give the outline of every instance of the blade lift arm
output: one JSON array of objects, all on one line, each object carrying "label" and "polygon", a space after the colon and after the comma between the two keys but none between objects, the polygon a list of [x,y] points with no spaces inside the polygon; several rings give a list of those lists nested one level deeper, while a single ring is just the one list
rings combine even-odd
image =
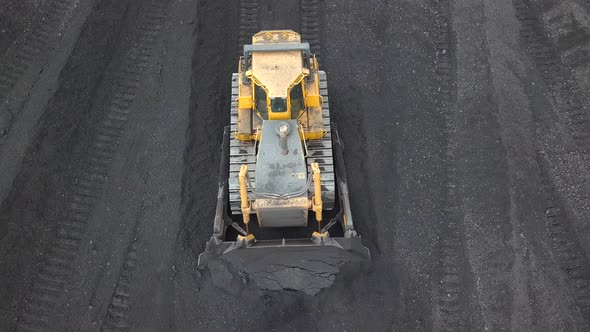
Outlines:
[{"label": "blade lift arm", "polygon": [[311,209],[315,212],[316,218],[318,222],[318,231],[321,232],[322,212],[323,208],[321,192],[321,172],[318,163],[312,163],[311,166],[313,174],[314,190],[314,195],[311,201]]},{"label": "blade lift arm", "polygon": [[251,208],[251,201],[248,196],[247,185],[247,181],[248,165],[242,165],[238,176],[239,178],[240,192],[241,204],[241,208],[243,217],[243,221],[245,225],[246,229],[246,236],[238,235],[238,241],[247,243],[254,240],[254,236],[249,231],[249,227]]}]

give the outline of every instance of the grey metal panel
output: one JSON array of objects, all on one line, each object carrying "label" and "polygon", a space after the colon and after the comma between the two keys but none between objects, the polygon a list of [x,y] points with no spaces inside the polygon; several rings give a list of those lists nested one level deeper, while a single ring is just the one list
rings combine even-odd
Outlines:
[{"label": "grey metal panel", "polygon": [[[303,148],[300,138],[296,120],[264,120],[263,124],[255,175],[256,198],[261,198],[261,193],[278,194],[287,194],[300,193],[292,197],[307,197],[308,193],[305,189],[307,185],[308,171]],[[262,227],[276,227],[303,226],[307,225],[307,208],[301,209],[287,209],[283,207],[278,209],[270,208],[257,210]],[[284,154],[280,144],[279,128],[286,125],[290,128],[286,139],[288,153]]]},{"label": "grey metal panel", "polygon": [[310,54],[310,45],[306,42],[302,43],[280,43],[266,44],[244,45],[244,54],[248,54],[254,52],[292,51],[296,51],[298,50],[303,51]]},{"label": "grey metal panel", "polygon": [[248,63],[250,57],[253,52],[269,52],[292,51],[301,51],[305,53],[309,59],[311,56],[310,45],[306,42],[302,43],[288,43],[266,44],[244,45],[244,62]]},{"label": "grey metal panel", "polygon": [[260,209],[257,211],[258,217],[262,227],[302,227],[307,225],[308,215],[308,209],[291,209],[279,208],[275,209],[269,208],[267,209]]},{"label": "grey metal panel", "polygon": [[[288,194],[303,190],[307,183],[307,168],[304,156],[304,150],[299,136],[297,120],[282,120],[278,121],[268,120],[264,120],[263,124],[256,168],[256,184],[257,192],[279,194]],[[287,139],[288,154],[283,154],[279,143],[279,137],[278,133],[279,127],[284,124],[286,124],[290,127]]]}]

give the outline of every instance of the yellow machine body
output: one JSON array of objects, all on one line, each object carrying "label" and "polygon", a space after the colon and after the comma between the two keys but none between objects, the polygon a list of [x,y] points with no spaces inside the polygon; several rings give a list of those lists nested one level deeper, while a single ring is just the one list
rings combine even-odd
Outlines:
[{"label": "yellow machine body", "polygon": [[240,59],[238,92],[238,123],[235,138],[241,141],[247,141],[261,139],[257,133],[260,128],[262,120],[296,120],[300,126],[302,138],[308,140],[321,139],[325,133],[322,121],[322,99],[320,92],[318,69],[319,67],[316,58],[302,47],[300,35],[293,31],[287,30],[261,31],[252,38],[252,51]]}]

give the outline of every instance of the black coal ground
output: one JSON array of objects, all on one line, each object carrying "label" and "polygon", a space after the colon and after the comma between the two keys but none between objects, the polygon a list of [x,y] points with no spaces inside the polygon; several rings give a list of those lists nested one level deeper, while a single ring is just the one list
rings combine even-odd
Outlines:
[{"label": "black coal ground", "polygon": [[[295,256],[287,263],[274,261],[272,254],[238,262],[230,256],[206,270],[197,269],[197,258],[211,234],[217,191],[217,176],[223,127],[229,122],[230,76],[236,69],[240,23],[240,0],[169,1],[157,42],[140,51],[150,55],[121,136],[80,241],[69,278],[57,299],[42,308],[50,318],[46,330],[94,330],[115,328],[112,308],[124,305],[121,326],[136,330],[504,330],[527,331],[588,330],[590,290],[588,251],[588,156],[569,132],[571,107],[560,86],[586,86],[588,7],[583,1],[459,0],[382,1],[320,0],[321,65],[328,75],[331,112],[343,138],[354,222],[373,258],[368,269],[342,267],[334,256],[314,261]],[[125,63],[142,55],[130,53],[140,36],[139,24],[149,1],[76,0],[83,23],[55,49],[69,50],[60,71],[47,70],[60,56],[50,52],[35,65],[44,70],[23,74],[9,102],[13,114],[28,114],[43,93],[51,94],[35,124],[24,127],[33,132],[21,156],[5,145],[23,133],[9,132],[0,144],[2,159],[23,160],[7,188],[0,188],[3,200],[0,211],[0,258],[1,270],[0,330],[14,330],[30,309],[26,299],[40,290],[31,288],[68,207],[78,168],[84,168],[99,121],[105,116],[118,77],[125,76]],[[44,13],[36,1],[0,1],[0,52],[3,60]],[[261,28],[297,28],[303,11],[295,1],[258,1]],[[555,65],[540,68],[539,61],[549,49],[556,56]],[[537,18],[545,37],[536,37],[527,14]],[[582,90],[574,92],[587,111],[589,97]],[[562,76],[547,74],[558,65]],[[17,125],[24,117],[9,119]],[[448,55],[450,64],[440,62]]]}]

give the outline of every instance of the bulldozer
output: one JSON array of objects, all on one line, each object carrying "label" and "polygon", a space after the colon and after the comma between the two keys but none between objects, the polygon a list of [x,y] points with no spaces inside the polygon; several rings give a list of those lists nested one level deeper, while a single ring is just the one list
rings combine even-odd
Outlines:
[{"label": "bulldozer", "polygon": [[199,259],[199,267],[206,267],[211,260],[237,255],[241,264],[247,264],[246,256],[256,259],[271,255],[276,262],[297,258],[315,257],[327,249],[332,256],[339,253],[354,254],[364,260],[370,259],[369,250],[362,244],[360,236],[355,229],[351,212],[342,144],[336,126],[331,123],[326,73],[320,70],[317,58],[311,51],[309,43],[302,42],[299,34],[289,29],[257,32],[252,38],[252,44],[245,45],[238,64],[238,72],[232,75],[230,125],[225,127],[220,162],[218,195],[212,235]]}]

